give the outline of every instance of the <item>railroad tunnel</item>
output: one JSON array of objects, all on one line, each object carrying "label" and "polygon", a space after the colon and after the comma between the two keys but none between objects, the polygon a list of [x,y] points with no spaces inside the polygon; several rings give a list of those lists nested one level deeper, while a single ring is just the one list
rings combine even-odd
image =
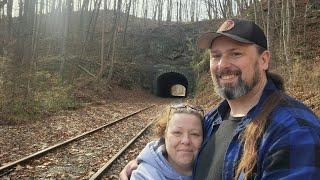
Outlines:
[{"label": "railroad tunnel", "polygon": [[179,73],[173,72],[167,72],[169,73],[165,73],[157,77],[156,88],[156,92],[157,96],[164,97],[186,97],[188,93],[188,86],[189,84],[187,78],[183,75]]}]

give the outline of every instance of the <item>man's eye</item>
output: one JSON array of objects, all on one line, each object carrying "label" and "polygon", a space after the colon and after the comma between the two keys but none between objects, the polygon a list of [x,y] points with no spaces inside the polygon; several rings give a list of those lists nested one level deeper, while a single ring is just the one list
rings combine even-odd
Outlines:
[{"label": "man's eye", "polygon": [[231,55],[234,57],[241,56],[243,54],[239,52],[233,52]]},{"label": "man's eye", "polygon": [[212,55],[212,59],[220,59],[221,55]]}]

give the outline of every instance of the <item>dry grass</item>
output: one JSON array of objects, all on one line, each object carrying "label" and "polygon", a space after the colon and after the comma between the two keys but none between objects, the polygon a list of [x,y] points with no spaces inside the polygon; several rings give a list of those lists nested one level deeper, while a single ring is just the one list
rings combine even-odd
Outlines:
[{"label": "dry grass", "polygon": [[320,93],[319,95],[320,87],[320,59],[315,59],[317,60],[313,62],[309,62],[295,61],[291,65],[281,66],[275,70],[284,77],[285,80],[286,90],[290,95],[301,101],[309,107],[319,116],[320,114]]}]

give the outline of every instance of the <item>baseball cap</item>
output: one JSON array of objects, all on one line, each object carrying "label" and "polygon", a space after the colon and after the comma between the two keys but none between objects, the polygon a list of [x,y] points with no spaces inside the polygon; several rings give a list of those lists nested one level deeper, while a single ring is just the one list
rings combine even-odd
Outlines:
[{"label": "baseball cap", "polygon": [[252,21],[247,20],[243,19],[229,19],[224,22],[219,28],[216,32],[207,32],[203,34],[198,38],[197,45],[200,49],[210,48],[214,39],[221,36],[225,36],[230,38],[236,41],[243,43],[255,44],[264,48],[267,49],[267,40],[263,31],[259,26]]}]

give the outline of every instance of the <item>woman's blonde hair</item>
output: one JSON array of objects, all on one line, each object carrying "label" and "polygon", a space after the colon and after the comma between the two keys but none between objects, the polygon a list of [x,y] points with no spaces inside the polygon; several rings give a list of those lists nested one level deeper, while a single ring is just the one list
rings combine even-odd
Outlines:
[{"label": "woman's blonde hair", "polygon": [[173,115],[177,113],[183,113],[192,114],[199,118],[201,120],[202,128],[203,126],[203,121],[202,121],[204,114],[204,112],[201,107],[185,103],[181,103],[183,104],[179,104],[171,106],[167,106],[159,116],[155,127],[155,133],[157,137],[163,139],[165,136],[167,126]]}]

